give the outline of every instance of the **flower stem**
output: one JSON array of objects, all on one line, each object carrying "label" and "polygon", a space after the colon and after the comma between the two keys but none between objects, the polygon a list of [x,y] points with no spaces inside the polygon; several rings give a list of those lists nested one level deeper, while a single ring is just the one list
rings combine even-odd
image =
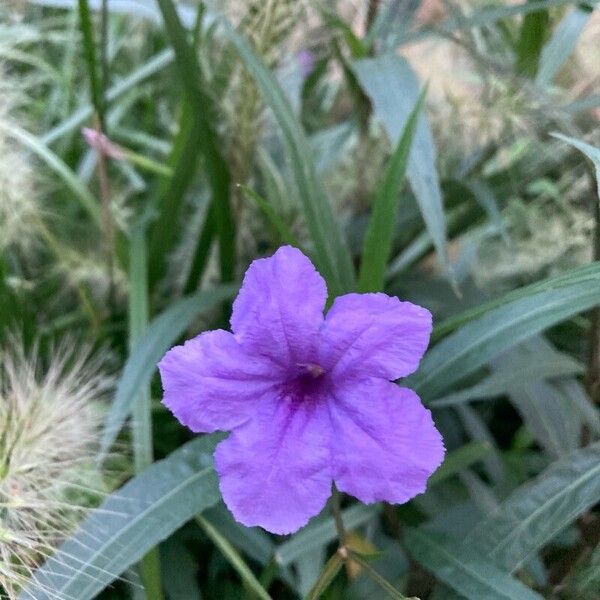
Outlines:
[{"label": "flower stem", "polygon": [[340,545],[340,548],[345,548],[346,544],[346,533],[341,514],[341,509],[340,494],[335,485],[333,483],[332,492],[331,505],[336,528]]}]

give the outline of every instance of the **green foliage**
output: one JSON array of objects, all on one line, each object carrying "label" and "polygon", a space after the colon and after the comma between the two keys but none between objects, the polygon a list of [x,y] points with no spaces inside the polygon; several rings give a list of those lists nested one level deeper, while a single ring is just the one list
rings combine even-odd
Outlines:
[{"label": "green foliage", "polygon": [[[108,353],[117,382],[107,407],[95,467],[105,467],[108,492],[97,505],[68,540],[58,530],[44,555],[59,547],[37,570],[19,598],[281,599],[460,598],[586,600],[597,594],[600,440],[600,263],[599,154],[595,111],[600,102],[587,83],[598,76],[588,65],[600,60],[588,41],[598,3],[549,0],[476,4],[444,2],[439,16],[401,2],[370,3],[363,15],[343,0],[322,4],[283,1],[214,3],[33,0],[16,9],[0,7],[0,71],[7,108],[0,101],[0,337],[6,342],[16,330],[51,358],[56,344],[79,337]],[[168,348],[202,331],[227,327],[231,305],[250,260],[272,253],[281,244],[295,245],[310,255],[327,282],[330,301],[345,292],[383,292],[426,306],[435,318],[430,347],[417,372],[401,383],[419,392],[443,435],[448,454],[423,494],[399,508],[342,497],[341,521],[348,533],[342,537],[329,505],[296,534],[282,538],[237,523],[222,502],[211,456],[220,435],[192,439],[162,406],[156,364]],[[15,188],[13,146],[31,168],[35,196],[21,206],[3,191]],[[123,153],[99,157],[78,135],[82,125],[101,129]],[[0,574],[4,575],[2,509],[0,497]],[[107,170],[108,183],[94,169],[100,157]]]}]

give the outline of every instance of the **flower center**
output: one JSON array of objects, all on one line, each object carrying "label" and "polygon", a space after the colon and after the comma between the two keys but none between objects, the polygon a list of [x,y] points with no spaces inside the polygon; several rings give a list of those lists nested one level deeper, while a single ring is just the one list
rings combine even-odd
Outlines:
[{"label": "flower center", "polygon": [[325,379],[325,370],[319,365],[314,363],[296,364],[297,369],[288,381],[286,388],[287,395],[294,402],[302,402],[317,398],[324,385]]}]

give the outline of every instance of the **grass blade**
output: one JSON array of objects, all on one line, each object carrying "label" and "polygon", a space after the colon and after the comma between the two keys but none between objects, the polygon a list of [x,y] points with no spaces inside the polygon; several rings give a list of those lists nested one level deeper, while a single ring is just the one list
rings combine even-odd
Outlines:
[{"label": "grass blade", "polygon": [[306,600],[319,600],[338,574],[343,564],[343,560],[337,551],[328,561],[325,567],[312,588],[306,597]]},{"label": "grass blade", "polygon": [[304,213],[306,224],[315,247],[315,254],[314,258],[319,270],[328,282],[330,295],[336,296],[354,289],[354,273],[350,254],[345,240],[332,212],[323,184],[317,177],[310,147],[300,124],[296,118],[286,97],[275,77],[260,60],[243,37],[234,30],[228,23],[224,22],[225,34],[250,73],[261,92],[266,103],[271,109],[282,131],[287,152]]},{"label": "grass blade", "polygon": [[[383,123],[392,144],[396,144],[405,128],[412,111],[419,97],[419,84],[413,71],[403,58],[395,54],[385,54],[375,58],[363,59],[352,62],[352,68],[362,88],[373,103],[375,116]],[[447,245],[446,222],[443,207],[442,197],[436,165],[435,149],[432,135],[424,115],[419,115],[408,165],[408,177],[414,194],[428,231],[434,243],[438,257],[443,268],[448,272],[449,266],[446,245]]]},{"label": "grass blade", "polygon": [[404,178],[418,118],[425,96],[425,90],[423,90],[405,125],[374,199],[372,213],[365,236],[358,287],[360,292],[379,291],[383,290],[386,267],[391,251],[392,239],[398,208],[398,197]]},{"label": "grass blade", "polygon": [[237,551],[231,544],[214,526],[201,516],[197,516],[196,521],[221,552],[238,574],[242,580],[255,596],[263,600],[272,600],[270,596],[257,579],[243,559]]}]

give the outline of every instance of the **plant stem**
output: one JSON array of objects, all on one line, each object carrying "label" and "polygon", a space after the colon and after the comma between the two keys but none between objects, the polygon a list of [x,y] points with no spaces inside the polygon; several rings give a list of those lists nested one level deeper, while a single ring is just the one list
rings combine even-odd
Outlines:
[{"label": "plant stem", "polygon": [[345,549],[346,545],[346,533],[342,518],[341,511],[340,494],[335,485],[333,483],[332,492],[331,503],[333,515],[338,536],[340,547]]}]

